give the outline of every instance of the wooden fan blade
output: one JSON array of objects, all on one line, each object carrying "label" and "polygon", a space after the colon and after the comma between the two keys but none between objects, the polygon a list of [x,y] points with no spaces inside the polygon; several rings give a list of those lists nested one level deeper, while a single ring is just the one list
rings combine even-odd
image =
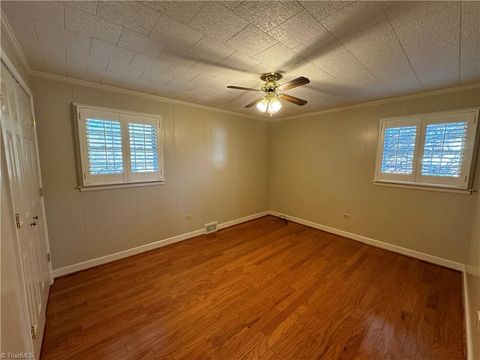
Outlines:
[{"label": "wooden fan blade", "polygon": [[237,86],[227,86],[227,88],[232,89],[242,90],[251,91],[261,91],[263,90],[257,89],[249,88]]},{"label": "wooden fan blade", "polygon": [[284,84],[280,85],[280,89],[282,90],[286,90],[301,86],[309,83],[311,81],[307,78],[302,76],[292,80]]},{"label": "wooden fan blade", "polygon": [[261,97],[253,101],[245,106],[247,108],[254,106],[258,103],[264,99],[264,97]]},{"label": "wooden fan blade", "polygon": [[300,106],[307,104],[307,101],[290,95],[284,94],[280,94],[279,97],[284,100]]}]

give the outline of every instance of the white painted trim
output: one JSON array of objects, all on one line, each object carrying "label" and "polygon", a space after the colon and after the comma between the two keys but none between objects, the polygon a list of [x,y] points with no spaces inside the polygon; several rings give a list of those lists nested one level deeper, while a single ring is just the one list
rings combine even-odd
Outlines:
[{"label": "white painted trim", "polygon": [[20,61],[24,67],[26,71],[30,74],[32,70],[24,53],[15,35],[7,18],[1,9],[1,27],[6,35],[9,41],[12,45]]},{"label": "white painted trim", "polygon": [[439,192],[445,192],[465,195],[469,195],[473,192],[476,190],[472,188],[468,189],[460,189],[444,187],[442,186],[428,185],[420,183],[409,183],[405,182],[405,183],[391,181],[379,180],[375,180],[371,183],[376,186],[391,187],[402,188],[414,190],[421,190]]},{"label": "white painted trim", "polygon": [[164,239],[155,242],[129,249],[115,253],[84,261],[76,264],[70,265],[53,270],[54,279],[55,278],[72,273],[114,261],[162,247],[194,237],[204,234],[204,230],[202,228],[201,230],[197,230],[187,233]]},{"label": "white painted trim", "polygon": [[[175,236],[144,245],[107,255],[64,267],[52,270],[55,278],[100,265],[152,250],[205,234],[205,229],[201,229]],[[255,214],[225,222],[218,225],[218,229],[222,229],[262,217],[268,215],[269,211],[264,211]]]},{"label": "white painted trim", "polygon": [[288,220],[307,226],[331,233],[361,242],[370,245],[397,253],[421,260],[456,270],[463,272],[465,271],[465,265],[454,261],[413,250],[388,243],[338,229],[316,223],[292,216],[273,211],[269,211],[269,214],[278,217],[284,216]]},{"label": "white painted trim", "polygon": [[97,191],[107,190],[114,189],[118,189],[136,187],[154,186],[163,185],[166,183],[166,180],[162,180],[158,181],[149,181],[137,182],[133,182],[118,184],[103,185],[79,186],[77,188],[80,192]]},{"label": "white painted trim", "polygon": [[310,116],[319,115],[358,108],[374,106],[409,100],[443,94],[474,89],[480,89],[480,82],[476,83],[428,91],[387,98],[380,99],[354,104],[326,109],[308,113],[298,115],[294,115],[282,117],[281,116],[272,118],[273,122],[301,118]]},{"label": "white painted trim", "polygon": [[162,117],[161,114],[156,113],[152,113],[138,112],[122,109],[112,108],[106,107],[87,104],[83,103],[73,102],[72,104],[75,108],[77,112],[81,109],[97,110],[102,111],[112,112],[116,112],[124,114],[137,116],[150,117],[154,118],[160,121]]},{"label": "white painted trim", "polygon": [[76,85],[84,86],[128,95],[141,97],[157,101],[182,105],[210,111],[212,111],[259,120],[265,121],[269,121],[269,117],[255,116],[239,112],[231,111],[209,106],[187,102],[180,100],[168,98],[136,91],[103,84],[95,83],[88,81],[52,74],[42,72],[33,70],[29,73],[32,76],[49,79],[51,80],[64,82]]},{"label": "white painted trim", "polygon": [[30,89],[25,80],[20,74],[13,63],[8,56],[4,50],[2,46],[1,48],[0,57],[2,61],[3,61],[5,65],[12,74],[15,79],[23,89],[29,96],[31,98],[33,98],[33,95]]},{"label": "white painted trim", "polygon": [[473,360],[473,335],[471,332],[471,320],[470,305],[468,293],[468,288],[467,271],[463,271],[463,289],[464,305],[465,327],[466,338],[467,352],[467,360]]},{"label": "white painted trim", "polygon": [[269,215],[269,211],[264,211],[262,212],[250,215],[240,218],[229,221],[219,224],[218,224],[217,228],[218,230],[233,226],[249,221],[265,216]]}]

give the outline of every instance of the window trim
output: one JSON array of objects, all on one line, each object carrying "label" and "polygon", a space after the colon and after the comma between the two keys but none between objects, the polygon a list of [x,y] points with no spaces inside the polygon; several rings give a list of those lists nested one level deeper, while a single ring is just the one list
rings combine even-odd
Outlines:
[{"label": "window trim", "polygon": [[[164,173],[163,144],[162,119],[161,115],[157,114],[128,111],[79,103],[72,103],[76,117],[75,125],[77,152],[77,160],[78,178],[79,184],[78,189],[82,190],[130,187],[137,185],[143,185],[144,186],[162,184],[166,181]],[[122,144],[123,174],[115,175],[95,175],[95,181],[92,181],[91,176],[88,171],[89,164],[88,159],[85,125],[85,120],[82,115],[83,111],[95,113],[105,113],[104,118],[120,122],[122,131]],[[156,124],[157,128],[158,154],[158,174],[154,180],[151,176],[146,176],[143,174],[136,174],[131,171],[130,164],[130,149],[128,123],[132,118],[134,123]],[[98,181],[99,177],[105,178],[105,181]],[[117,117],[111,116],[112,113],[117,114]]]},{"label": "window trim", "polygon": [[[473,173],[475,169],[476,158],[478,147],[478,129],[479,107],[469,108],[452,110],[385,118],[380,119],[378,141],[377,145],[375,170],[373,183],[388,186],[399,186],[412,188],[416,187],[422,189],[434,188],[436,191],[449,190],[462,190],[470,193],[473,180]],[[422,161],[424,149],[426,126],[430,123],[435,123],[448,122],[448,118],[457,116],[459,114],[463,114],[466,116],[474,116],[469,121],[466,146],[464,152],[465,157],[462,164],[462,177],[459,177],[457,181],[450,179],[446,180],[439,177],[423,176],[421,173]],[[393,174],[381,174],[381,168],[383,155],[385,128],[389,122],[396,123],[408,126],[408,122],[416,123],[417,127],[417,131],[413,163],[413,170],[411,175]]]}]

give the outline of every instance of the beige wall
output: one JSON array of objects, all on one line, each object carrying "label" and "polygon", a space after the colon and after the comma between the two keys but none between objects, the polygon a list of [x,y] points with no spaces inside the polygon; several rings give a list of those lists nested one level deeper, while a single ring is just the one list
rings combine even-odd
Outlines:
[{"label": "beige wall", "polygon": [[[378,186],[372,184],[377,144],[379,118],[468,107],[480,106],[480,89],[470,90],[394,102],[386,104],[366,106],[274,122],[271,127],[270,195],[269,193],[270,209],[314,222],[432,255],[463,263],[467,253],[467,241],[470,235],[471,221],[472,196],[451,193]],[[351,214],[351,220],[344,220],[343,214]]]},{"label": "beige wall", "polygon": [[[42,174],[44,183],[47,218],[54,269],[84,261],[202,228],[205,223],[213,221],[224,222],[267,210],[269,123],[242,116],[170,103],[62,82],[33,77],[32,79]],[[164,133],[164,157],[166,181],[164,185],[82,192],[77,191],[75,152],[71,102],[76,102],[133,111],[161,114]],[[184,219],[187,214],[192,214],[192,220]]]}]

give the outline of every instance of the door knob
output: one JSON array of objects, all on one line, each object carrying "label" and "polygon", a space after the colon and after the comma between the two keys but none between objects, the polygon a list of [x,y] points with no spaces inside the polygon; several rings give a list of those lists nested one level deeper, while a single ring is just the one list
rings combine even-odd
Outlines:
[{"label": "door knob", "polygon": [[38,224],[34,221],[33,223],[30,223],[30,226],[35,226]]},{"label": "door knob", "polygon": [[34,216],[33,219],[33,220],[37,220],[40,218],[38,216]]}]

